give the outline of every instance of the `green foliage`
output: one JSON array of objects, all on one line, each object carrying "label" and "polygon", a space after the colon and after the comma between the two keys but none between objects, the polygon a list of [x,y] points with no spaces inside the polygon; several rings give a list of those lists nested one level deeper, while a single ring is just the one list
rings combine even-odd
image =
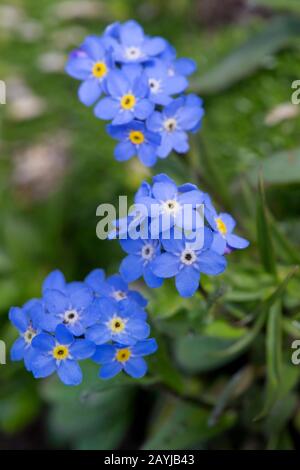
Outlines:
[{"label": "green foliage", "polygon": [[[159,163],[154,171],[167,173],[181,183],[190,180],[211,193],[220,210],[232,212],[237,221],[237,231],[252,241],[248,250],[231,254],[227,272],[214,280],[202,276],[205,295],[200,292],[192,299],[181,299],[170,282],[151,292],[142,285],[137,285],[149,299],[149,313],[154,336],[158,338],[159,352],[149,359],[150,371],[145,379],[138,381],[123,376],[107,382],[98,380],[96,364],[86,364],[84,384],[77,388],[64,387],[56,378],[37,382],[17,364],[0,365],[0,433],[21,447],[24,434],[30,441],[27,447],[34,447],[39,436],[28,431],[31,426],[42,427],[43,447],[85,449],[144,448],[148,449],[291,448],[295,446],[293,430],[299,432],[299,368],[291,363],[291,342],[300,336],[300,277],[295,266],[299,263],[300,215],[299,115],[283,116],[271,125],[266,117],[283,104],[290,103],[293,81],[299,78],[299,52],[300,18],[290,14],[300,11],[298,0],[255,0],[255,5],[267,6],[277,17],[271,20],[255,17],[211,30],[210,25],[200,25],[196,13],[197,3],[184,0],[173,2],[148,1],[146,6],[137,0],[101,2],[102,12],[96,18],[61,17],[54,11],[61,1],[18,1],[28,18],[37,22],[43,32],[38,39],[24,39],[18,30],[1,29],[0,79],[16,78],[23,80],[34,94],[45,101],[46,109],[38,118],[13,120],[10,104],[0,109],[2,137],[0,168],[0,336],[10,348],[16,333],[6,320],[8,309],[40,294],[41,281],[51,269],[61,268],[69,279],[80,279],[94,267],[104,267],[110,275],[117,271],[122,254],[116,242],[100,241],[95,236],[97,206],[103,202],[117,203],[119,194],[132,195],[142,180],[150,176],[150,171],[133,161],[122,165],[112,160],[113,143],[105,134],[104,125],[93,117],[92,111],[79,104],[76,96],[77,86],[60,70],[50,72],[40,67],[40,57],[49,52],[59,52],[63,57],[88,34],[96,33],[109,22],[134,17],[141,21],[149,33],[163,35],[176,45],[180,56],[192,56],[198,61],[199,69],[193,81],[194,90],[204,95],[206,114],[201,134],[194,137],[191,153],[186,157],[173,156]],[[28,160],[28,155],[44,155],[48,153],[53,160],[59,154],[58,166],[65,158],[65,163],[48,188],[50,170],[39,173],[38,179],[21,184],[17,177],[22,167],[31,175],[40,165]]]}]

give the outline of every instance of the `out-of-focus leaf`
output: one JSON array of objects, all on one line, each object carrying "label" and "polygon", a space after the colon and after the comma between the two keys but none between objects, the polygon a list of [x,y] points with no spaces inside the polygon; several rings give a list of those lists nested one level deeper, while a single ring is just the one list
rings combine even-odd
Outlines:
[{"label": "out-of-focus leaf", "polygon": [[264,426],[265,432],[268,437],[268,450],[274,450],[278,448],[278,441],[280,433],[287,423],[291,418],[295,412],[297,404],[297,399],[296,394],[290,393],[280,400],[276,402],[275,406],[269,414],[265,422]]},{"label": "out-of-focus leaf", "polygon": [[279,382],[281,378],[282,356],[282,341],[281,308],[281,303],[278,299],[273,305],[270,309],[267,322],[266,350],[267,360],[268,379],[272,385],[272,386],[277,387]]},{"label": "out-of-focus leaf", "polygon": [[203,334],[206,336],[218,337],[226,339],[236,339],[242,337],[246,333],[246,329],[241,327],[237,327],[233,326],[226,322],[222,320],[216,320],[206,326],[203,330]]},{"label": "out-of-focus leaf", "polygon": [[227,406],[235,394],[237,389],[241,386],[241,383],[246,381],[248,387],[251,382],[253,375],[249,368],[243,368],[233,375],[228,382],[222,391],[212,412],[209,419],[209,425],[214,426],[217,422]]},{"label": "out-of-focus leaf", "polygon": [[270,226],[268,218],[266,202],[265,197],[264,186],[262,177],[260,175],[259,182],[257,201],[257,238],[258,246],[262,263],[266,271],[272,274],[276,275],[276,265],[271,234]]},{"label": "out-of-focus leaf", "polygon": [[290,242],[286,235],[284,235],[278,224],[272,217],[270,213],[269,216],[274,243],[275,249],[279,256],[284,260],[289,263],[300,263],[300,256],[299,252]]},{"label": "out-of-focus leaf", "polygon": [[300,149],[298,148],[293,150],[285,151],[277,153],[266,158],[260,163],[259,167],[254,168],[249,174],[251,181],[255,182],[261,170],[265,182],[271,184],[291,184],[300,182]]},{"label": "out-of-focus leaf", "polygon": [[272,9],[277,9],[281,11],[291,11],[300,12],[300,5],[298,1],[299,0],[253,0],[253,5],[268,7]]},{"label": "out-of-focus leaf", "polygon": [[161,416],[157,419],[149,437],[143,445],[143,449],[150,450],[162,449],[167,450],[172,449],[189,449],[202,444],[207,440],[223,432],[228,429],[234,424],[235,418],[235,414],[228,413],[222,417],[217,425],[213,427],[208,426],[209,412],[193,405],[180,402],[176,400],[172,403],[168,402],[166,408],[162,408]]},{"label": "out-of-focus leaf", "polygon": [[149,368],[150,373],[152,373],[154,377],[160,380],[162,384],[178,393],[182,393],[184,389],[184,382],[182,377],[178,371],[172,363],[171,357],[168,350],[166,343],[162,337],[160,337],[158,333],[154,332],[154,336],[155,336],[158,343],[158,351],[154,355],[150,356],[148,360]]},{"label": "out-of-focus leaf", "polygon": [[225,339],[216,337],[195,335],[191,335],[180,338],[175,342],[174,347],[175,356],[178,362],[179,366],[189,373],[197,373],[212,370],[219,367],[232,360],[232,356],[223,357],[223,352],[227,350],[229,346],[233,344],[232,340]]},{"label": "out-of-focus leaf", "polygon": [[[299,270],[297,266],[295,266],[269,297],[259,306],[255,323],[252,329],[245,335],[222,352],[223,359],[235,357],[245,351],[257,336],[264,324],[268,313],[270,309],[277,300],[280,299],[288,284],[290,280]],[[221,354],[218,351],[216,354],[217,355]]]},{"label": "out-of-focus leaf", "polygon": [[244,44],[229,55],[220,63],[211,70],[204,74],[195,86],[194,89],[201,94],[210,94],[217,93],[226,89],[255,72],[258,68],[263,67],[267,58],[287,46],[291,45],[294,39],[300,35],[300,19],[289,16],[277,18],[266,25],[262,31],[251,38]]},{"label": "out-of-focus leaf", "polygon": [[36,417],[40,409],[40,401],[37,396],[33,387],[29,386],[25,387],[24,386],[11,391],[5,395],[0,394],[1,405],[0,408],[0,429],[4,432],[9,433],[13,433],[21,430]]}]

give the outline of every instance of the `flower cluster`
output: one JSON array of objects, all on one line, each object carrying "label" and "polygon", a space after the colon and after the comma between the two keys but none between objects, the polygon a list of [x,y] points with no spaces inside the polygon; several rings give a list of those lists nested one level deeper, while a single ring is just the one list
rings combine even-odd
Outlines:
[{"label": "flower cluster", "polygon": [[158,158],[166,158],[172,150],[185,154],[189,148],[187,132],[196,132],[200,127],[204,112],[202,100],[195,95],[186,95],[182,93],[188,88],[188,76],[197,69],[194,60],[183,58],[177,59],[175,50],[164,38],[147,36],[137,22],[131,20],[122,24],[114,23],[107,28],[102,36],[88,36],[80,47],[71,53],[66,66],[67,73],[82,82],[78,92],[80,101],[87,106],[95,105],[94,112],[96,117],[103,120],[111,121],[107,128],[109,135],[119,141],[115,149],[115,158],[119,161],[125,161],[136,155],[145,166],[153,166]]},{"label": "flower cluster", "polygon": [[10,320],[19,332],[19,337],[15,342],[11,350],[11,360],[16,361],[24,360],[25,367],[36,378],[46,377],[56,372],[63,383],[67,385],[79,385],[82,380],[82,373],[78,361],[90,358],[101,365],[99,376],[103,379],[109,379],[123,370],[132,377],[139,378],[146,374],[147,366],[143,356],[156,352],[157,346],[155,340],[149,338],[150,330],[144,308],[147,303],[146,299],[139,293],[130,289],[120,274],[114,275],[106,279],[103,270],[96,269],[87,276],[84,281],[67,283],[62,273],[58,271],[51,272],[43,283],[42,295],[40,299],[34,299],[26,303],[22,308],[12,307],[9,313]]},{"label": "flower cluster", "polygon": [[227,264],[225,256],[234,250],[246,248],[249,244],[247,240],[234,234],[235,220],[227,213],[218,213],[214,207],[208,194],[202,192],[194,185],[189,183],[179,186],[165,174],[161,174],[154,177],[152,186],[145,182],[141,186],[135,197],[135,208],[127,220],[117,221],[115,235],[119,238],[122,249],[127,253],[120,266],[120,272],[127,282],[132,282],[143,276],[146,283],[151,289],[162,285],[164,278],[175,277],[176,288],[182,297],[191,297],[199,287],[200,274],[217,275],[225,271]]}]

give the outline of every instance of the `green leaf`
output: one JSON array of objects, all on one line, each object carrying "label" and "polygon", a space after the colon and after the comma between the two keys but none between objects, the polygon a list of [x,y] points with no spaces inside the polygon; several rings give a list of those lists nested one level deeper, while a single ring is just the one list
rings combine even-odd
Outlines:
[{"label": "green leaf", "polygon": [[256,181],[259,173],[261,171],[263,175],[264,181],[270,184],[277,184],[281,185],[286,184],[294,184],[300,182],[300,148],[295,148],[297,149],[277,153],[266,158],[260,163],[259,167],[256,167],[250,171],[249,177],[252,182]]},{"label": "green leaf", "polygon": [[216,337],[196,335],[179,338],[174,344],[174,353],[179,366],[189,373],[197,373],[209,371],[219,367],[224,364],[231,361],[232,357],[224,357],[223,352],[227,350],[229,346],[233,344],[232,340],[225,339]]},{"label": "green leaf", "polygon": [[205,443],[206,440],[210,439],[219,434],[232,427],[235,421],[235,415],[228,413],[222,417],[220,421],[216,426],[212,427],[208,426],[209,412],[193,405],[174,400],[173,404],[167,401],[167,405],[162,409],[161,414],[156,421],[150,436],[143,445],[143,449],[150,450],[163,449],[165,450],[190,449]]},{"label": "green leaf", "polygon": [[259,6],[268,7],[272,9],[277,9],[281,11],[291,11],[300,12],[300,5],[298,0],[255,0],[255,5]]},{"label": "green leaf", "polygon": [[193,90],[202,94],[212,94],[220,92],[230,87],[239,81],[249,76],[259,68],[264,66],[268,57],[276,53],[280,50],[292,44],[292,41],[300,35],[300,19],[289,16],[277,18],[268,23],[263,30],[251,38],[239,48],[235,50],[213,69],[202,76]]},{"label": "green leaf", "polygon": [[257,214],[256,218],[257,228],[257,239],[260,256],[262,263],[264,267],[265,271],[271,274],[276,275],[276,265],[273,247],[273,243],[271,235],[271,231],[268,217],[267,210],[263,180],[260,175],[259,181],[257,201]]},{"label": "green leaf", "polygon": [[281,303],[278,299],[272,306],[269,313],[267,323],[266,348],[268,379],[273,387],[277,387],[281,379],[282,357],[282,336],[281,313]]}]

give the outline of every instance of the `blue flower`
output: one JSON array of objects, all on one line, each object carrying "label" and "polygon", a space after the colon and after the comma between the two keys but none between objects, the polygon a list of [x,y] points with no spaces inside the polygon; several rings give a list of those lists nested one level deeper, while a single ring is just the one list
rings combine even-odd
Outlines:
[{"label": "blue flower", "polygon": [[176,49],[172,46],[169,43],[164,51],[159,57],[164,63],[166,65],[169,77],[180,76],[188,76],[192,74],[197,70],[197,66],[194,60],[187,58],[181,58],[177,59]]},{"label": "blue flower", "polygon": [[188,297],[193,296],[199,286],[200,278],[200,273],[211,275],[217,275],[223,272],[226,268],[227,263],[225,258],[214,251],[210,248],[212,241],[212,234],[209,228],[204,228],[204,245],[199,249],[194,247],[194,244],[184,239],[178,239],[162,240],[163,246],[166,252],[157,257],[152,266],[153,272],[158,276],[164,278],[170,278],[175,276],[175,282],[177,290],[182,297]]},{"label": "blue flower", "polygon": [[85,339],[75,339],[64,325],[58,325],[55,331],[55,336],[46,333],[42,333],[36,336],[32,342],[33,353],[31,357],[30,364],[31,370],[35,378],[42,378],[47,377],[56,371],[61,381],[67,385],[79,385],[82,381],[82,372],[80,367],[76,361],[89,358],[95,353],[95,345],[91,342]]},{"label": "blue flower", "polygon": [[117,125],[125,124],[130,122],[135,118],[140,120],[144,120],[150,115],[153,110],[153,105],[148,98],[148,87],[145,77],[141,76],[136,76],[136,73],[123,72],[119,70],[111,72],[106,84],[107,92],[108,96],[99,101],[94,110],[95,116],[104,120],[112,120],[112,124]]},{"label": "blue flower", "polygon": [[43,300],[45,307],[46,313],[39,318],[40,325],[44,330],[52,332],[58,324],[62,323],[76,336],[80,336],[85,333],[86,328],[93,324],[98,319],[88,309],[94,299],[92,291],[89,287],[80,282],[81,283],[70,283],[64,292],[56,289],[45,289],[43,296]]},{"label": "blue flower", "polygon": [[97,363],[101,364],[102,366],[99,373],[100,378],[105,379],[109,379],[113,377],[123,370],[129,375],[134,378],[141,378],[147,373],[147,365],[143,357],[144,356],[154,353],[157,349],[157,343],[153,338],[141,341],[130,347],[122,345],[105,345],[97,347],[96,351],[92,359]]},{"label": "blue flower", "polygon": [[172,101],[172,96],[182,93],[188,86],[188,82],[186,78],[182,76],[176,76],[170,77],[166,65],[161,61],[155,61],[155,63],[149,66],[145,69],[145,73],[147,77],[148,81],[149,90],[150,90],[149,98],[154,104],[159,105],[169,105]]},{"label": "blue flower", "polygon": [[129,301],[122,303],[117,303],[106,298],[97,299],[90,308],[90,310],[95,312],[95,316],[99,314],[99,318],[97,323],[86,330],[86,338],[94,342],[95,344],[100,345],[112,340],[123,344],[130,345],[135,344],[137,341],[142,340],[148,337],[150,332],[150,328],[146,321],[146,312],[134,302]]},{"label": "blue flower", "polygon": [[137,198],[137,203],[146,207],[148,216],[151,218],[150,227],[150,238],[156,238],[159,234],[167,231],[174,226],[178,227],[184,231],[198,229],[203,226],[203,217],[199,212],[200,206],[203,202],[203,193],[192,185],[184,185],[178,188],[175,182],[165,175],[160,175],[160,179],[155,181],[152,187],[151,193],[151,197],[147,196],[141,196]]},{"label": "blue flower", "polygon": [[197,127],[198,127],[204,114],[204,110],[202,106],[193,102],[190,105],[190,101],[182,97],[175,100],[170,104],[164,108],[163,112],[153,112],[147,121],[147,126],[150,131],[159,133],[162,137],[161,144],[157,152],[158,156],[165,159],[173,149],[174,150],[179,153],[186,153],[189,149],[189,147],[187,131],[192,131]]},{"label": "blue flower", "polygon": [[72,77],[83,81],[79,88],[78,93],[80,101],[87,106],[94,104],[100,97],[104,89],[104,85],[109,73],[109,71],[113,69],[113,63],[111,58],[105,47],[105,42],[95,37],[87,37],[82,46],[79,53],[71,55],[66,65],[66,72]]},{"label": "blue flower", "polygon": [[43,308],[42,303],[36,299],[32,299],[21,308],[17,307],[12,307],[9,312],[9,318],[11,322],[19,332],[19,338],[14,343],[11,349],[10,353],[12,361],[17,361],[24,360],[24,363],[27,370],[30,370],[30,360],[32,353],[32,341],[35,336],[40,333],[39,317]]},{"label": "blue flower", "polygon": [[241,237],[234,234],[233,233],[236,223],[232,216],[226,213],[218,213],[213,206],[208,195],[206,195],[205,200],[205,216],[211,227],[214,231],[214,237],[212,247],[213,250],[220,254],[225,254],[233,249],[246,249],[249,245],[249,241]]},{"label": "blue flower", "polygon": [[152,270],[153,263],[161,251],[161,246],[159,240],[148,240],[140,239],[134,240],[129,238],[120,240],[121,248],[129,255],[122,260],[120,267],[120,272],[127,282],[133,282],[143,276],[146,283],[150,288],[160,287],[164,280],[155,275]]},{"label": "blue flower", "polygon": [[106,35],[113,37],[115,42],[112,42],[114,51],[114,57],[117,62],[124,63],[141,63],[149,60],[163,52],[167,44],[163,38],[158,37],[150,38],[145,35],[141,26],[135,20],[130,20],[123,24],[115,23],[106,30]]},{"label": "blue flower", "polygon": [[123,126],[115,126],[111,125],[107,127],[108,133],[114,138],[121,141],[116,147],[114,154],[117,161],[125,161],[136,155],[145,166],[151,167],[156,163],[157,157],[157,150],[160,144],[161,140],[159,135],[148,130],[142,122],[132,121],[131,123]]},{"label": "blue flower", "polygon": [[94,270],[86,277],[85,282],[93,289],[95,297],[107,297],[118,303],[119,302],[123,302],[129,300],[137,303],[140,307],[144,307],[147,305],[147,301],[139,292],[129,289],[128,285],[119,273],[108,277],[105,282],[104,277],[100,282],[100,278],[98,281],[98,272],[103,270]]}]

